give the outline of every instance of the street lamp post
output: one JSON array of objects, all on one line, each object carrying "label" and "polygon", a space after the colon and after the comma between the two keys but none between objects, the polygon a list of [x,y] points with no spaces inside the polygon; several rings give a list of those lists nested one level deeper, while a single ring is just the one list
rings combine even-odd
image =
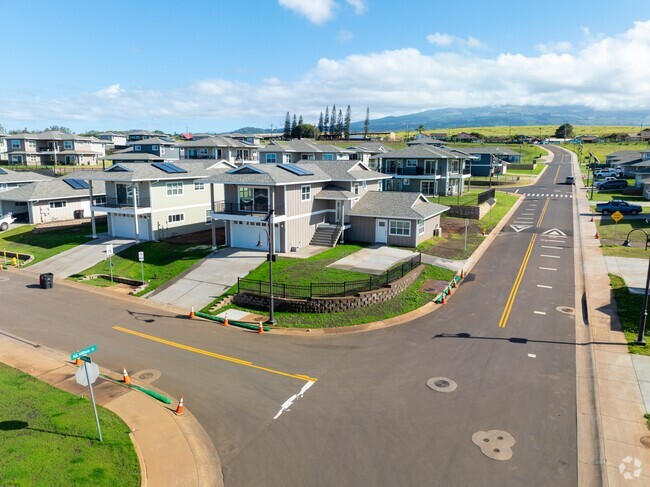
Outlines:
[{"label": "street lamp post", "polygon": [[[635,341],[635,345],[646,346],[645,333],[648,311],[647,312],[648,299],[650,284],[650,258],[648,261],[648,268],[646,282],[642,312],[640,318],[637,340]],[[647,251],[650,240],[650,236],[644,229],[633,229],[628,234],[622,246],[631,247],[630,236],[634,231],[642,231],[646,236],[645,250]]]}]

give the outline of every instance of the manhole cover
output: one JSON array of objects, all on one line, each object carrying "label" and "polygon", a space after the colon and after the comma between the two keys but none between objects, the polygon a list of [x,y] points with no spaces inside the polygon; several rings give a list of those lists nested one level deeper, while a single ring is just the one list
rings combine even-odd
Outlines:
[{"label": "manhole cover", "polygon": [[640,438],[640,442],[644,447],[649,448],[650,448],[650,436],[644,436]]},{"label": "manhole cover", "polygon": [[439,392],[444,392],[446,393],[455,391],[457,387],[457,383],[449,378],[441,377],[432,377],[427,382],[427,386],[433,390]]},{"label": "manhole cover", "polygon": [[160,378],[161,374],[160,370],[152,369],[144,369],[131,375],[137,379],[143,382],[149,383],[153,383],[155,381]]},{"label": "manhole cover", "polygon": [[153,377],[153,373],[149,372],[145,372],[147,373],[143,373],[138,376],[138,379],[145,381]]},{"label": "manhole cover", "polygon": [[557,307],[556,310],[562,313],[567,314],[574,314],[575,312],[574,308],[573,307],[561,306],[559,307]]},{"label": "manhole cover", "polygon": [[515,438],[507,432],[498,430],[491,430],[489,431],[478,431],[472,435],[472,442],[479,447],[484,455],[494,460],[502,461],[509,460],[513,454],[512,448],[516,442]]}]

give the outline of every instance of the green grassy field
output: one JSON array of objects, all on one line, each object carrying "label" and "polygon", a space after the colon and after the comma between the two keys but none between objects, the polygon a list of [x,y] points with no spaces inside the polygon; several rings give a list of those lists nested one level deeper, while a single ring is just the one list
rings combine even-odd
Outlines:
[{"label": "green grassy field", "polygon": [[585,162],[589,157],[590,152],[597,157],[601,164],[606,163],[606,156],[609,154],[620,151],[639,151],[649,149],[650,145],[646,143],[634,142],[619,142],[617,143],[603,143],[578,145],[574,144],[561,144],[560,146],[577,154],[584,170],[586,172]]},{"label": "green grassy field", "polygon": [[[618,313],[629,347],[630,352],[643,355],[650,355],[650,346],[645,347],[634,345],[633,342],[637,339],[638,333],[638,327],[642,308],[643,296],[630,293],[623,279],[613,274],[609,274],[613,295],[617,305]],[[646,329],[646,341],[650,330]]]},{"label": "green grassy field", "polygon": [[[164,242],[145,242],[133,246],[113,256],[113,275],[138,280],[142,279],[141,267],[138,257],[138,252],[143,251],[145,256],[144,265],[144,271],[145,281],[150,281],[150,286],[142,293],[148,293],[184,271],[209,254],[212,249],[208,246],[200,246],[189,244],[171,244]],[[110,274],[109,260],[107,259],[80,273],[70,277],[70,279],[77,279],[82,276],[97,274]],[[104,280],[96,280],[99,282],[91,281],[81,281],[85,284],[103,287],[111,283]]]},{"label": "green grassy field", "polygon": [[[36,234],[32,233],[34,225],[23,225],[0,233],[0,251],[7,251],[30,254],[36,258],[30,263],[30,265],[72,248],[88,241],[92,240],[91,233],[91,227],[89,223],[71,229],[59,230]],[[98,224],[97,228],[98,234],[107,231],[106,224]]]},{"label": "green grassy field", "polygon": [[617,223],[609,216],[605,216],[601,218],[596,216],[595,221],[598,229],[603,252],[604,256],[615,256],[626,257],[647,258],[649,254],[645,249],[646,237],[642,231],[635,231],[630,236],[630,242],[633,247],[622,247],[621,245],[630,231],[634,229],[642,229],[650,235],[650,226],[645,222],[645,218],[633,218],[625,217]]},{"label": "green grassy field", "polygon": [[[559,125],[534,125],[530,126],[502,126],[480,127],[429,128],[425,128],[425,133],[446,133],[450,136],[463,132],[467,133],[471,133],[475,132],[487,137],[493,137],[500,136],[505,137],[509,136],[524,135],[534,137],[553,137],[555,132]],[[573,125],[575,136],[586,135],[605,135],[617,132],[635,133],[640,130],[640,126],[602,126],[580,125]],[[395,132],[403,137],[406,133],[405,131]],[[410,136],[413,136],[416,132],[410,130]]]},{"label": "green grassy field", "polygon": [[95,419],[90,401],[55,388],[33,377],[0,363],[0,485],[15,486],[62,486],[66,485],[121,486],[140,486],[139,464],[134,447],[129,437],[130,429],[116,414],[98,406],[98,412],[102,429],[103,442],[99,443]]}]

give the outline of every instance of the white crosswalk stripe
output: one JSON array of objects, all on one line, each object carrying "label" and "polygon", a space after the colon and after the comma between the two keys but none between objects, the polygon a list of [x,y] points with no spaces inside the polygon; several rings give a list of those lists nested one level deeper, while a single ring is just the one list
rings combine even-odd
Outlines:
[{"label": "white crosswalk stripe", "polygon": [[524,196],[529,197],[550,198],[573,198],[573,194],[548,194],[526,193],[522,193]]}]

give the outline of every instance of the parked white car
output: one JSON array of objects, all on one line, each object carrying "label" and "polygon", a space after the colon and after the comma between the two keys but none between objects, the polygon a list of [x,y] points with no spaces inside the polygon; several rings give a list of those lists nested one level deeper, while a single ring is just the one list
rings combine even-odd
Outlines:
[{"label": "parked white car", "polygon": [[602,170],[596,170],[594,173],[594,178],[599,179],[607,177],[613,177],[617,176],[617,171],[614,169],[606,169]]},{"label": "parked white car", "polygon": [[13,217],[11,212],[8,213],[0,217],[0,231],[4,231],[8,229],[10,224],[14,222],[17,219]]}]

